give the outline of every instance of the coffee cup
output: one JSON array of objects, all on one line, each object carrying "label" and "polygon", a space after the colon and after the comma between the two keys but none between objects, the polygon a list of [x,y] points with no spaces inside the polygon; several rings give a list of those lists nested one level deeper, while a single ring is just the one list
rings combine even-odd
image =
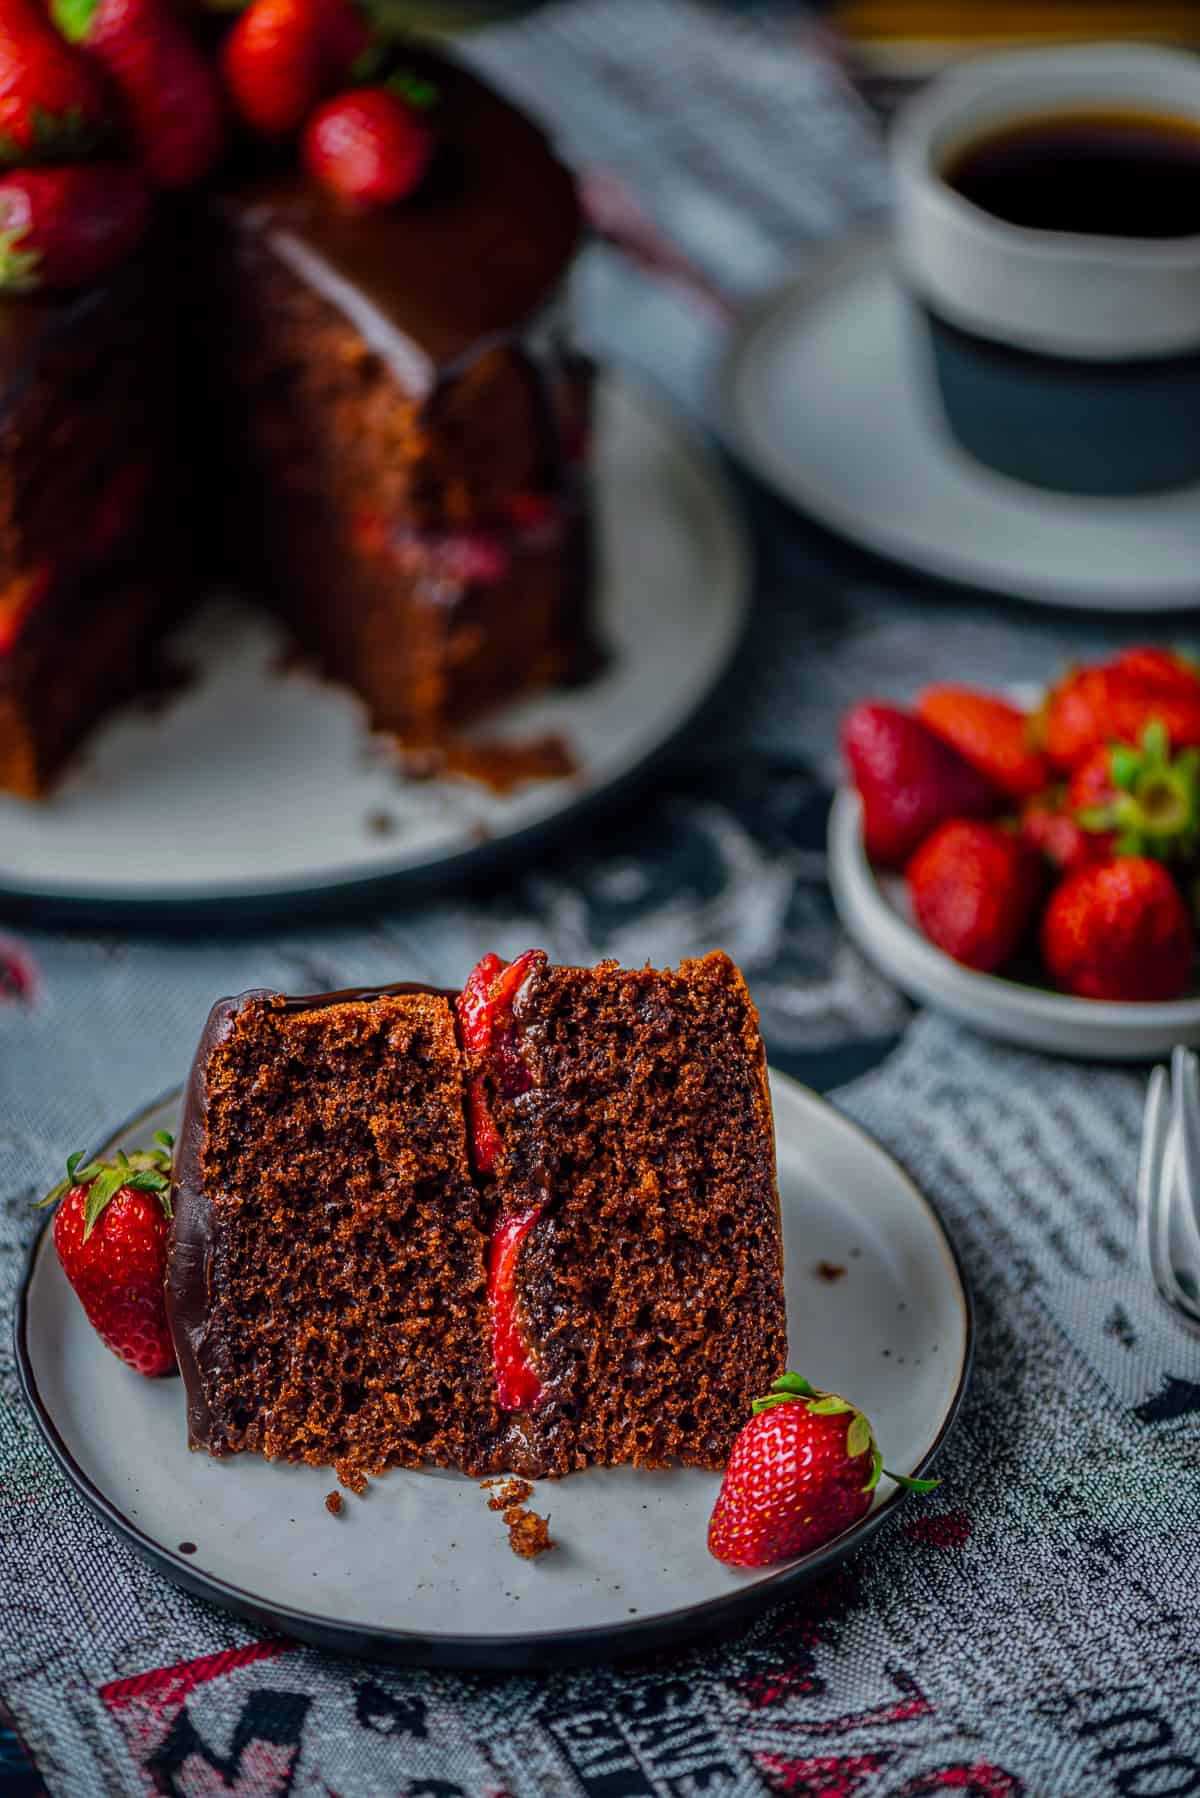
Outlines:
[{"label": "coffee cup", "polygon": [[944,75],[900,109],[892,135],[899,273],[928,330],[938,393],[952,435],[978,462],[1016,479],[1068,494],[1120,495],[1153,492],[1200,480],[1200,60],[1183,52],[1126,45],[1092,45],[981,57]]}]

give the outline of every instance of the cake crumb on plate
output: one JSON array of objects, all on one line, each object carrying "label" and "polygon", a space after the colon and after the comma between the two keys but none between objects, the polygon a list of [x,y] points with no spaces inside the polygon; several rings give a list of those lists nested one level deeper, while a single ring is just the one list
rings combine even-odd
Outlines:
[{"label": "cake crumb on plate", "polygon": [[519,1505],[513,1505],[504,1514],[504,1520],[508,1527],[510,1547],[515,1555],[524,1558],[534,1558],[557,1546],[549,1534],[549,1520]]},{"label": "cake crumb on plate", "polygon": [[523,1558],[533,1558],[557,1546],[549,1534],[549,1520],[526,1508],[525,1501],[532,1495],[534,1488],[530,1482],[520,1477],[489,1478],[480,1483],[480,1489],[491,1494],[487,1501],[489,1510],[502,1513],[509,1533],[509,1543],[513,1553]]},{"label": "cake crumb on plate", "polygon": [[325,1507],[330,1514],[336,1516],[341,1514],[343,1507],[343,1500],[341,1492],[335,1489],[328,1494],[325,1499]]},{"label": "cake crumb on plate", "polygon": [[514,1477],[503,1481],[485,1481],[485,1489],[498,1488],[488,1500],[488,1510],[507,1512],[510,1507],[521,1505],[532,1495],[533,1485],[524,1479]]}]

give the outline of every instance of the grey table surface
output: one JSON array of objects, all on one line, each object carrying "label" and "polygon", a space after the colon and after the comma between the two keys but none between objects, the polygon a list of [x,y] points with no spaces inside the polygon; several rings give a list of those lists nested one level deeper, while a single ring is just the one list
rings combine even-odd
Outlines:
[{"label": "grey table surface", "polygon": [[[28,1201],[56,1176],[61,1160],[181,1078],[211,999],[254,984],[301,990],[408,977],[458,983],[482,950],[543,945],[558,959],[668,960],[721,945],[747,970],[774,1062],[821,1088],[878,1135],[933,1195],[957,1240],[975,1290],[979,1326],[976,1382],[940,1465],[945,1485],[820,1587],[731,1639],[641,1665],[543,1677],[460,1677],[355,1666],[254,1632],[172,1588],[104,1532],[58,1475],[22,1407],[5,1329],[0,1350],[0,1694],[25,1749],[0,1728],[0,1794],[264,1793],[588,1795],[784,1792],[834,1798],[912,1798],[945,1790],[996,1798],[1200,1793],[1200,1349],[1158,1309],[1134,1260],[1132,1190],[1144,1075],[1007,1051],[907,1005],[843,940],[824,883],[823,832],[840,710],[867,691],[902,695],[936,675],[1039,680],[1062,660],[1145,635],[1136,620],[1062,615],[934,584],[843,546],[731,467],[758,552],[755,609],[745,642],[699,725],[638,791],[489,884],[319,923],[298,913],[267,930],[175,935],[14,927],[0,944],[0,1302],[10,1315],[25,1251],[39,1221]],[[729,13],[691,0],[565,0],[469,40],[472,59],[552,121],[584,178],[599,238],[581,272],[583,335],[601,357],[651,378],[703,428],[711,426],[711,375],[740,306],[850,232],[886,221],[887,179],[878,132],[810,18],[784,5]],[[1158,620],[1155,635],[1187,635],[1187,620]]]}]

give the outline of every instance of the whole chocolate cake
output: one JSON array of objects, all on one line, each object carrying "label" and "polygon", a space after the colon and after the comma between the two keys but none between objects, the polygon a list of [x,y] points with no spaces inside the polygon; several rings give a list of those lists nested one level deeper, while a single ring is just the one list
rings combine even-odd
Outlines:
[{"label": "whole chocolate cake", "polygon": [[388,1466],[430,1461],[478,1473],[560,1474],[592,1464],[721,1466],[754,1400],[784,1369],[786,1346],[780,1224],[765,1060],[754,1007],[734,963],[719,953],[668,971],[554,967],[533,951],[511,964],[486,956],[460,995],[406,986],[295,999],[255,992],[216,1005],[196,1055],[176,1157],[167,1283],[168,1319],[187,1394],[189,1444],[217,1455],[243,1450],[333,1466],[350,1486]]},{"label": "whole chocolate cake", "polygon": [[[243,590],[271,606],[324,671],[357,690],[373,723],[420,749],[443,743],[489,708],[526,690],[583,677],[597,662],[589,614],[589,531],[583,475],[588,441],[589,371],[565,338],[561,290],[581,232],[575,184],[539,129],[491,89],[441,53],[410,44],[372,47],[374,95],[416,94],[428,155],[411,190],[386,203],[347,198],[293,134],[240,129],[187,191],[159,186],[138,244],[99,275],[68,290],[51,275],[0,282],[0,788],[32,796],[44,791],[107,706],[138,691],[160,636],[195,598],[197,572],[234,575]],[[0,232],[8,218],[0,168]]]}]

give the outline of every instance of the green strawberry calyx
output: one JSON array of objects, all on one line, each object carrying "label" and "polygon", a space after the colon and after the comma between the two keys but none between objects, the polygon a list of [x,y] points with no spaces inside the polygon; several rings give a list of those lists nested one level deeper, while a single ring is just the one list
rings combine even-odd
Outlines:
[{"label": "green strawberry calyx", "polygon": [[801,1375],[788,1370],[774,1382],[767,1396],[753,1400],[753,1415],[760,1415],[782,1404],[801,1402],[813,1416],[847,1414],[850,1418],[846,1439],[846,1452],[851,1459],[870,1454],[870,1474],[862,1490],[873,1491],[882,1473],[907,1492],[927,1493],[941,1484],[940,1478],[923,1479],[896,1474],[885,1468],[868,1418],[851,1403],[839,1395],[817,1389]]},{"label": "green strawberry calyx", "polygon": [[51,0],[50,12],[55,24],[69,42],[79,44],[88,36],[100,0]]},{"label": "green strawberry calyx", "polygon": [[1113,744],[1109,751],[1109,767],[1115,795],[1108,803],[1084,808],[1076,814],[1077,822],[1088,832],[1114,832],[1119,855],[1142,855],[1161,860],[1185,858],[1193,853],[1200,842],[1200,751],[1191,748],[1172,759],[1167,729],[1156,718],[1147,725],[1139,746]]},{"label": "green strawberry calyx", "polygon": [[114,1196],[124,1188],[157,1194],[167,1219],[171,1217],[170,1180],[173,1137],[165,1130],[154,1134],[155,1148],[128,1155],[120,1150],[112,1161],[96,1160],[84,1164],[84,1151],[78,1151],[67,1157],[67,1174],[36,1204],[45,1207],[56,1203],[77,1186],[87,1188],[84,1213],[84,1238],[85,1243],[103,1212]]},{"label": "green strawberry calyx", "polygon": [[400,67],[390,74],[383,85],[394,95],[416,111],[425,111],[435,106],[440,98],[440,91],[437,84],[409,70]]},{"label": "green strawberry calyx", "polygon": [[5,169],[68,159],[87,158],[102,140],[102,132],[77,104],[58,113],[34,104],[29,115],[29,128],[22,142],[10,131],[0,132],[0,163]]},{"label": "green strawberry calyx", "polygon": [[21,248],[28,235],[28,227],[24,224],[15,229],[0,229],[0,290],[8,292],[34,292],[41,284],[38,271],[42,260],[40,251]]}]

